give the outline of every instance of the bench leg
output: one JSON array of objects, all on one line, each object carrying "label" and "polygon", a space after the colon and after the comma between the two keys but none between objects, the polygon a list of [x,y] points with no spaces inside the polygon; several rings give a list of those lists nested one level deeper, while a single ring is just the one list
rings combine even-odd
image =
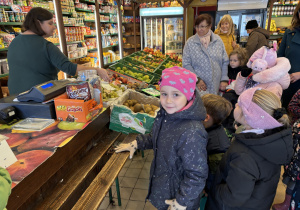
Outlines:
[{"label": "bench leg", "polygon": [[121,199],[119,185],[119,181],[117,176],[115,180],[116,184],[116,188],[118,201],[118,205],[121,206]]},{"label": "bench leg", "polygon": [[113,202],[112,191],[110,187],[109,192],[109,202],[112,203]]},{"label": "bench leg", "polygon": [[142,158],[144,158],[144,150],[141,150]]}]

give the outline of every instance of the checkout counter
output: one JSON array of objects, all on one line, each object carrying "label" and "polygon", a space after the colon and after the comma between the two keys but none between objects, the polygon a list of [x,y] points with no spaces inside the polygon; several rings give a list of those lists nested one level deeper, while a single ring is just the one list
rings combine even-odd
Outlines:
[{"label": "checkout counter", "polygon": [[[97,175],[113,153],[112,146],[123,141],[126,136],[109,130],[110,111],[108,109],[103,111],[87,123],[75,123],[73,127],[69,127],[61,126],[59,121],[42,131],[29,132],[15,131],[8,125],[0,125],[0,134],[8,136],[11,141],[8,140],[9,145],[18,159],[16,163],[7,168],[12,178],[13,183],[12,188],[12,192],[9,198],[7,209],[71,209],[75,204],[85,190]],[[55,84],[51,81],[52,84],[42,84],[33,88],[27,92],[18,96],[13,96],[6,98],[0,99],[0,110],[12,106],[16,107],[18,118],[34,117],[51,118],[56,118],[55,114],[55,110],[52,98],[60,94],[66,83]],[[124,158],[120,168],[124,164],[127,157]],[[15,97],[21,102],[14,102]],[[43,159],[38,158],[43,155]]]}]

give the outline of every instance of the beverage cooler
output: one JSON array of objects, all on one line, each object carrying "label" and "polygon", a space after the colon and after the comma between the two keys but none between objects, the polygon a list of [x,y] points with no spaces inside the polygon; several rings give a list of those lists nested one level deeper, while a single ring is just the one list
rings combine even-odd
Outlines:
[{"label": "beverage cooler", "polygon": [[267,5],[268,1],[266,0],[254,1],[256,0],[249,0],[247,3],[247,8],[249,9],[241,8],[243,4],[245,8],[245,4],[244,1],[240,0],[230,0],[232,1],[224,0],[219,0],[218,3],[218,10],[216,16],[215,27],[218,23],[223,16],[223,15],[228,14],[231,16],[234,24],[235,30],[236,41],[242,45],[246,43],[249,35],[248,35],[246,30],[245,27],[248,21],[256,19],[260,28],[261,27],[264,28],[266,24],[267,14]]},{"label": "beverage cooler", "polygon": [[166,54],[171,54],[182,55],[183,45],[183,7],[167,7],[165,8],[146,8],[140,9],[141,27],[141,49],[147,47],[160,50]]}]

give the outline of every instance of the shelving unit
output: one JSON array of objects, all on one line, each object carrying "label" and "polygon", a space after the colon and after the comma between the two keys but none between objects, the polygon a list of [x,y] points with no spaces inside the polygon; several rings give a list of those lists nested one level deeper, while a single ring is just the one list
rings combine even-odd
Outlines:
[{"label": "shelving unit", "polygon": [[[125,53],[129,55],[135,52],[140,50],[140,35],[136,35],[138,34],[136,33],[140,31],[140,24],[141,23],[137,22],[136,17],[139,16],[139,8],[137,4],[133,2],[131,6],[125,6],[123,7],[124,11],[124,16],[132,16],[133,18],[132,22],[124,22],[123,24],[125,27],[125,34],[122,36],[126,38],[126,44],[124,44]],[[130,33],[131,34],[126,34],[126,33]]]}]

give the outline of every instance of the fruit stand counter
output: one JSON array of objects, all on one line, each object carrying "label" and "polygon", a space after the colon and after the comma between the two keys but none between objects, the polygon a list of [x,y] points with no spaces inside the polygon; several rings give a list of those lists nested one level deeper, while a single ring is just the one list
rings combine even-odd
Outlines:
[{"label": "fruit stand counter", "polygon": [[[57,195],[56,187],[63,184],[68,186],[68,180],[67,176],[75,175],[79,170],[82,171],[88,170],[80,167],[87,165],[83,160],[92,162],[92,158],[84,158],[91,155],[96,145],[103,147],[103,153],[107,154],[120,135],[119,133],[113,132],[108,129],[109,117],[110,112],[108,108],[100,114],[92,121],[86,124],[75,123],[71,125],[64,122],[57,122],[44,130],[40,132],[31,132],[23,133],[12,130],[4,124],[0,128],[0,134],[10,137],[7,141],[15,154],[18,160],[17,162],[7,168],[13,180],[12,192],[8,202],[7,209],[34,209],[47,198],[51,197],[52,194]],[[72,186],[78,185],[81,191],[73,189],[69,196],[76,201],[83,191],[97,174],[99,170],[105,163],[109,159],[109,155],[103,159],[99,160],[89,170],[82,180],[79,180],[80,176],[78,174],[77,180],[73,180]]]}]

